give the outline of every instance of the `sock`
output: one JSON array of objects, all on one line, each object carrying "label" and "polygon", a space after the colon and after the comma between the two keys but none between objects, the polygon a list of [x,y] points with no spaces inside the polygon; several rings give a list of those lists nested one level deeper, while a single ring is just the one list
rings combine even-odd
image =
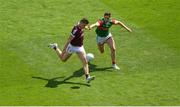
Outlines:
[{"label": "sock", "polygon": [[88,74],[84,75],[86,76],[86,79],[90,77],[90,75]]},{"label": "sock", "polygon": [[58,48],[54,47],[52,48],[55,50]]},{"label": "sock", "polygon": [[115,61],[112,61],[113,66],[115,63],[116,65]]}]

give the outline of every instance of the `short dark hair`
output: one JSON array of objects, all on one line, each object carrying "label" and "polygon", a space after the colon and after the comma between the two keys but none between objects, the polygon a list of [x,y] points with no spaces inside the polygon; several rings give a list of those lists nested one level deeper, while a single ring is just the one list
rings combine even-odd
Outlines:
[{"label": "short dark hair", "polygon": [[111,13],[110,12],[106,12],[105,11],[104,16],[108,16],[111,17]]},{"label": "short dark hair", "polygon": [[80,21],[80,23],[89,24],[89,22],[87,18],[82,18]]}]

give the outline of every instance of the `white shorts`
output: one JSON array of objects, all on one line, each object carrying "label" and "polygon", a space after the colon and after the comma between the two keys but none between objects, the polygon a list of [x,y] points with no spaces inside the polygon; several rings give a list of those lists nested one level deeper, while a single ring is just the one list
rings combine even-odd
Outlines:
[{"label": "white shorts", "polygon": [[74,53],[79,53],[80,52],[85,53],[85,50],[83,46],[80,47],[71,45],[72,44],[69,44],[66,49],[67,52],[71,54]]},{"label": "white shorts", "polygon": [[111,36],[112,38],[112,34],[110,32],[109,35],[105,37],[101,37],[97,35],[96,34],[96,38],[97,44],[102,44],[106,42],[106,40],[108,40]]}]

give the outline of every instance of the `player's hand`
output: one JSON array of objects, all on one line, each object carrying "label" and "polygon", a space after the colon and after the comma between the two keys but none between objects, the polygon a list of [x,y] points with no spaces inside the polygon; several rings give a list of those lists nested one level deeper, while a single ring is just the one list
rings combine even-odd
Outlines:
[{"label": "player's hand", "polygon": [[86,28],[84,29],[91,30],[90,26],[88,25],[84,27]]}]

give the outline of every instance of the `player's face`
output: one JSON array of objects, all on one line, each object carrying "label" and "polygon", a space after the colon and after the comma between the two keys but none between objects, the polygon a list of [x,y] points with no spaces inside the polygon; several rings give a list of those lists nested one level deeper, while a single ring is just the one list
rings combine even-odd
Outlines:
[{"label": "player's face", "polygon": [[105,15],[104,18],[106,23],[110,18],[110,16],[109,15]]},{"label": "player's face", "polygon": [[84,29],[87,24],[83,23],[80,23],[79,26],[81,29]]}]

